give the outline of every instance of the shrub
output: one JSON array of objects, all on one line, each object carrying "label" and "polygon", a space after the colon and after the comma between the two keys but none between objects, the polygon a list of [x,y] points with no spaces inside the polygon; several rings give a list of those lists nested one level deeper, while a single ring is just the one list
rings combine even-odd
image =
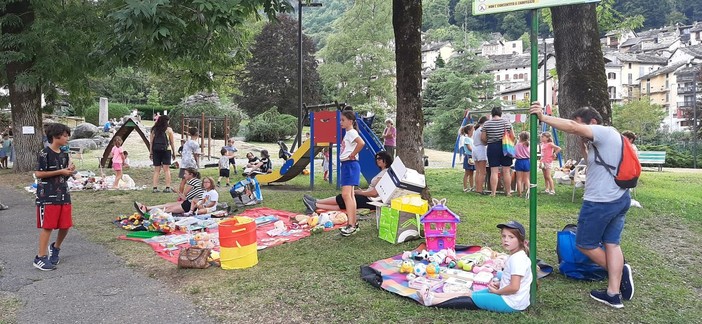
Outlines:
[{"label": "shrub", "polygon": [[[666,151],[666,162],[664,165],[665,167],[686,168],[693,168],[693,153],[692,149],[677,149],[673,147],[666,145],[639,145],[638,148],[641,151]],[[698,163],[702,161],[699,153],[698,155]]]},{"label": "shrub", "polygon": [[291,115],[281,114],[277,111],[277,107],[273,107],[265,112],[253,118],[247,126],[247,129],[245,137],[246,141],[271,142],[275,142],[286,138],[295,135],[297,130],[297,118]]},{"label": "shrub", "polygon": [[[228,117],[230,130],[229,136],[234,136],[238,133],[241,121],[241,114],[240,110],[232,105],[220,105],[212,103],[199,103],[194,105],[186,106],[182,104],[174,107],[168,114],[170,118],[170,125],[176,133],[182,133],[181,119],[185,111],[185,116],[190,117],[198,117],[196,122],[193,120],[188,121],[189,127],[194,127],[201,128],[200,118],[203,112],[206,117]],[[212,121],[212,137],[218,139],[223,139],[225,134],[223,121]],[[207,120],[205,124],[206,129],[200,129],[201,136],[208,136],[207,129],[208,125]]]},{"label": "shrub", "polygon": [[[130,111],[125,105],[119,104],[109,104],[108,113],[108,119],[115,118],[119,119],[125,115],[129,115]],[[94,104],[86,109],[84,113],[84,117],[86,122],[90,123],[97,126],[99,125],[99,104]]]},{"label": "shrub", "polygon": [[426,136],[426,147],[446,151],[453,151],[460,126],[463,119],[464,111],[462,108],[457,108],[443,113],[437,116],[432,124],[427,127]]}]

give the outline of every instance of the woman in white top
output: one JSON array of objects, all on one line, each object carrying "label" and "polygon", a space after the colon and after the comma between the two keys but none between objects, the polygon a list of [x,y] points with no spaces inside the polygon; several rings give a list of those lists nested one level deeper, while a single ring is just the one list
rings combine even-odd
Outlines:
[{"label": "woman in white top", "polygon": [[[375,160],[376,164],[381,170],[371,181],[368,188],[365,190],[358,189],[354,190],[354,196],[357,208],[358,209],[374,209],[377,207],[369,204],[372,198],[378,197],[379,194],[375,188],[378,183],[393,162],[393,157],[387,151],[380,151],[375,156]],[[336,196],[318,200],[308,195],[303,195],[303,202],[309,211],[310,213],[320,209],[328,211],[336,211],[346,209],[346,205],[341,194]]]},{"label": "woman in white top", "polygon": [[475,162],[475,192],[483,195],[484,186],[486,178],[486,171],[487,160],[486,143],[482,141],[481,136],[482,130],[483,132],[482,126],[488,119],[485,115],[479,118],[473,133],[473,158]]}]

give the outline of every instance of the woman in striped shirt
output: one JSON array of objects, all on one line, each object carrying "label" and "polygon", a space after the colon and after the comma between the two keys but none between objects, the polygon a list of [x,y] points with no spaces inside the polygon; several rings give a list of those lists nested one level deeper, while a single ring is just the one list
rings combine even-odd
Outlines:
[{"label": "woman in striped shirt", "polygon": [[488,163],[490,167],[490,182],[491,196],[495,196],[498,183],[498,173],[502,168],[502,176],[506,196],[511,196],[511,166],[513,162],[512,158],[503,154],[502,142],[505,132],[511,132],[514,137],[514,133],[511,123],[509,121],[502,118],[502,109],[499,107],[494,107],[491,112],[493,118],[483,124],[481,135],[483,142],[487,143],[487,153]]},{"label": "woman in striped shirt", "polygon": [[168,213],[183,213],[187,211],[190,211],[193,203],[201,199],[204,192],[200,180],[200,173],[194,168],[186,168],[184,171],[184,179],[186,180],[186,184],[183,193],[179,193],[179,201],[159,205],[147,206],[135,201],[134,206],[137,211],[142,214],[154,208],[159,208]]}]

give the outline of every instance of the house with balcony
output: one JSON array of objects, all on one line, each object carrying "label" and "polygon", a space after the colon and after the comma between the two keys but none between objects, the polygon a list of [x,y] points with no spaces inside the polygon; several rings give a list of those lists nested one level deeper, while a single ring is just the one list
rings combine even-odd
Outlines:
[{"label": "house with balcony", "polygon": [[627,102],[639,99],[642,95],[641,90],[641,86],[639,80],[641,77],[667,65],[669,60],[665,57],[661,57],[657,55],[649,54],[636,54],[615,52],[605,54],[605,58],[609,60],[611,66],[617,65],[621,65],[621,78],[621,102]]},{"label": "house with balcony", "polygon": [[[524,54],[520,55],[498,55],[488,57],[489,62],[484,71],[493,75],[495,93],[494,96],[510,104],[524,100],[530,100],[531,64],[531,59],[529,54]],[[539,75],[534,76],[539,79],[540,84],[538,90],[539,96],[538,100],[543,103],[550,103],[554,87],[553,80],[549,74],[546,78],[546,97],[543,96],[543,66],[544,62],[543,55],[539,55]],[[555,68],[556,62],[555,56],[551,55],[547,55],[546,64],[546,69],[550,70]]]},{"label": "house with balcony", "polygon": [[481,56],[507,55],[518,54],[523,54],[523,45],[521,40],[508,41],[499,33],[494,33],[490,35],[492,39],[489,41],[484,42],[481,46]]},{"label": "house with balcony", "polygon": [[615,62],[608,60],[610,59],[605,58],[605,71],[607,78],[607,90],[609,95],[609,99],[611,104],[616,104],[621,103],[623,99],[622,80],[622,64],[619,62]]},{"label": "house with balcony", "polygon": [[688,63],[702,63],[702,44],[695,45],[682,47],[677,49],[672,53],[668,59],[668,63],[671,64],[683,62]]},{"label": "house with balcony", "polygon": [[664,123],[668,126],[670,131],[676,131],[689,130],[692,125],[691,123],[694,113],[693,109],[702,97],[702,83],[700,83],[700,72],[702,64],[685,64],[675,72],[675,76],[677,85],[676,94],[676,109],[674,113],[665,118]]},{"label": "house with balcony", "polygon": [[[677,103],[676,105],[678,87],[677,80],[674,73],[686,65],[683,63],[676,63],[659,69],[641,77],[638,81],[640,82],[640,89],[641,95],[649,97],[651,103],[660,105],[665,109],[666,115],[669,119],[677,113]],[[666,124],[669,130],[675,128],[670,123]]]}]

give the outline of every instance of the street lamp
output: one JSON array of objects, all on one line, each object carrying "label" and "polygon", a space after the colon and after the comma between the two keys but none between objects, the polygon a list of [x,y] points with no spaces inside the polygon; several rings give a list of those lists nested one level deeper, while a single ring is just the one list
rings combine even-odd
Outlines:
[{"label": "street lamp", "polygon": [[299,111],[298,122],[297,145],[298,149],[301,146],[302,138],[303,118],[304,120],[303,103],[303,59],[302,36],[302,7],[320,7],[323,5],[321,3],[311,2],[307,1],[299,0],[298,13],[298,45],[299,53],[298,80],[298,86],[299,94],[298,101]]}]

